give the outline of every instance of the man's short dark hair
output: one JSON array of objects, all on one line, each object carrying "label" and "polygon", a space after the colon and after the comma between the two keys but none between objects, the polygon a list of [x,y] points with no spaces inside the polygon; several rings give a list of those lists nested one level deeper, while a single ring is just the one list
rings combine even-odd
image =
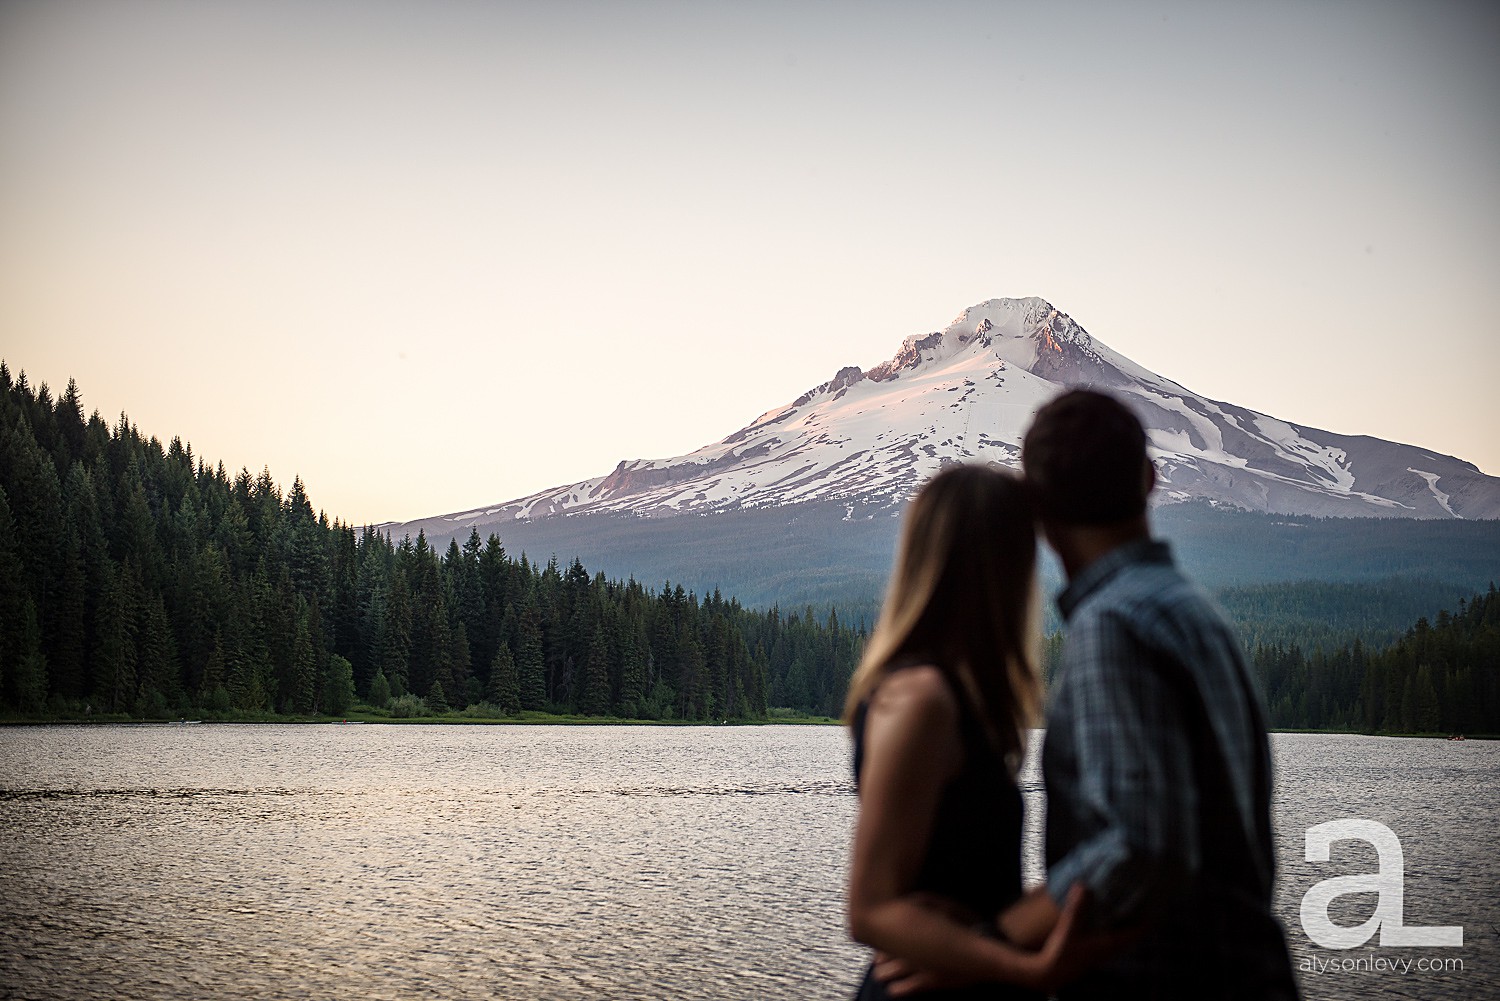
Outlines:
[{"label": "man's short dark hair", "polygon": [[1040,515],[1064,523],[1086,525],[1114,524],[1140,516],[1146,509],[1144,469],[1147,460],[1145,431],[1136,416],[1115,397],[1094,390],[1076,389],[1063,393],[1039,410],[1023,441],[1022,466]]}]

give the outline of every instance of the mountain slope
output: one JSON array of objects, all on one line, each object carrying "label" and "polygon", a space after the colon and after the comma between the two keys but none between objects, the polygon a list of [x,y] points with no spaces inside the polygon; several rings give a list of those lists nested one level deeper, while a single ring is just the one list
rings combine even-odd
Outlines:
[{"label": "mountain slope", "polygon": [[566,514],[612,512],[651,517],[761,508],[809,502],[845,504],[849,512],[898,507],[924,480],[950,461],[993,461],[1016,467],[1021,437],[1037,407],[1067,386],[1091,385],[1118,393],[1146,424],[1159,476],[1158,503],[1201,500],[1238,509],[1296,515],[1500,519],[1500,481],[1460,459],[1370,437],[1338,435],[1200,396],[1112,351],[1043,299],[994,299],[966,309],[943,331],[907,338],[894,358],[864,372],[853,366],[714,444],[677,458],[622,461],[611,473],[508,502],[387,528],[398,534],[425,529],[432,536]]}]

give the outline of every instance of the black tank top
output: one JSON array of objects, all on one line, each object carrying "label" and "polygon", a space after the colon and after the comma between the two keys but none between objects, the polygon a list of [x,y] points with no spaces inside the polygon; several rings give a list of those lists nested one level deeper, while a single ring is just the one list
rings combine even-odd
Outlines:
[{"label": "black tank top", "polygon": [[[941,895],[964,905],[984,920],[992,919],[1021,896],[1022,796],[1009,770],[986,737],[980,723],[962,697],[954,679],[943,673],[959,702],[963,763],[942,791],[927,851],[914,889]],[[1012,986],[988,985],[964,990],[924,994],[923,998],[1014,999],[1040,997]],[[864,756],[864,735],[869,701],[859,705],[852,723],[855,782],[858,787]],[[887,997],[869,973],[857,997],[863,1001]]]}]

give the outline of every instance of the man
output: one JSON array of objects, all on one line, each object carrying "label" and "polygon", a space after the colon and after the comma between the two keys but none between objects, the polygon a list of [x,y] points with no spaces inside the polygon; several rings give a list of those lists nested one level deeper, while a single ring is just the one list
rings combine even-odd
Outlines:
[{"label": "man", "polygon": [[1136,930],[1130,941],[1059,994],[1064,998],[1296,998],[1297,988],[1282,929],[1270,911],[1274,860],[1270,820],[1271,760],[1261,707],[1236,639],[1212,601],[1176,569],[1167,546],[1150,538],[1145,499],[1155,483],[1142,425],[1122,403],[1099,392],[1073,389],[1040,409],[1023,442],[1022,468],[1034,494],[1043,535],[1062,561],[1069,582],[1058,601],[1068,629],[1049,708],[1042,761],[1048,801],[1046,849],[1049,881],[1001,916],[1001,931],[1015,942],[1039,942],[1075,883],[1087,887],[1093,927]]}]

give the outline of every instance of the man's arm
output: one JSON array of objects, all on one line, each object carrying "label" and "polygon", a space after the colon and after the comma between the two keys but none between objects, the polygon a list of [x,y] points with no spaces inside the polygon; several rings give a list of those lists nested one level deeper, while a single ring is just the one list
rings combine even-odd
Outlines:
[{"label": "man's arm", "polygon": [[[1055,908],[1076,882],[1089,888],[1097,923],[1108,927],[1149,920],[1168,906],[1187,877],[1198,870],[1200,856],[1196,793],[1186,719],[1178,696],[1156,662],[1157,658],[1120,614],[1103,614],[1078,623],[1068,642],[1068,727],[1077,773],[1076,788],[1049,790],[1049,796],[1062,797],[1050,809],[1065,811],[1080,835],[1075,845],[1049,869],[1047,889]],[[1030,904],[1032,919],[1045,912],[1038,904]],[[1009,921],[1019,925],[1029,912],[1023,911]],[[1035,934],[1020,926],[1020,934]]]}]

